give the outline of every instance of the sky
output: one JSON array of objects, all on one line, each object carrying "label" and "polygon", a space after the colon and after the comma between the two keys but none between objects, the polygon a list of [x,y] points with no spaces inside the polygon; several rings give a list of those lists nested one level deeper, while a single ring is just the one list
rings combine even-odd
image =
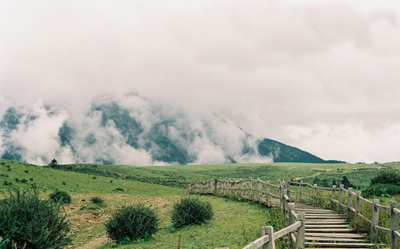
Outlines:
[{"label": "sky", "polygon": [[[400,2],[363,0],[309,1],[234,1],[218,0],[192,1],[183,0],[161,1],[105,0],[61,1],[42,0],[38,1],[0,1],[0,101],[3,105],[34,106],[38,103],[63,107],[68,117],[81,118],[97,96],[108,95],[121,98],[132,92],[160,104],[181,110],[194,118],[215,113],[225,116],[248,133],[276,140],[300,148],[325,159],[343,160],[349,162],[379,162],[400,161]],[[41,133],[56,134],[64,119],[60,118],[43,121],[49,128]]]}]

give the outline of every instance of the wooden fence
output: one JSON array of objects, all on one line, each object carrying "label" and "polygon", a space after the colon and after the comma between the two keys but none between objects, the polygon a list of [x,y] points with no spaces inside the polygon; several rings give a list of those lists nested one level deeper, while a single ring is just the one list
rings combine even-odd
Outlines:
[{"label": "wooden fence", "polygon": [[272,183],[271,181],[263,181],[259,179],[255,180],[251,178],[243,180],[216,180],[209,182],[195,182],[191,184],[187,187],[187,192],[197,194],[212,194],[218,196],[229,197],[239,199],[245,199],[264,203],[269,206],[272,204],[272,199],[276,199],[281,197],[280,194],[281,193],[280,189],[282,185],[280,181]]},{"label": "wooden fence", "polygon": [[[340,214],[344,214],[348,222],[353,222],[355,227],[358,231],[362,230],[366,230],[365,224],[367,224],[372,243],[378,243],[378,233],[390,234],[390,249],[398,249],[400,234],[398,230],[399,226],[399,218],[400,210],[396,201],[391,201],[389,206],[380,205],[379,198],[372,201],[362,197],[360,191],[354,192],[352,188],[345,189],[343,186],[328,188],[302,182],[286,181],[278,181],[273,184],[271,181],[254,180],[250,178],[247,180],[237,180],[233,181],[225,180],[216,180],[209,182],[195,182],[189,185],[187,189],[187,193],[206,194],[250,200],[263,203],[270,206],[272,203],[272,198],[279,199],[280,207],[283,209],[288,226],[280,231],[274,233],[273,228],[270,226],[261,227],[261,237],[248,245],[243,249],[253,249],[261,247],[269,249],[275,248],[275,240],[289,234],[292,248],[304,248],[304,213],[294,213],[295,201],[304,202],[317,206],[318,205],[335,210]],[[390,225],[384,225],[382,221],[390,219]]]},{"label": "wooden fence", "polygon": [[[400,232],[398,231],[399,225],[399,218],[400,210],[396,201],[391,201],[389,206],[380,205],[380,199],[369,200],[361,196],[361,191],[355,191],[351,188],[345,189],[342,183],[339,187],[333,186],[332,188],[318,187],[316,184],[312,185],[307,183],[288,181],[287,183],[288,195],[295,198],[300,202],[306,202],[311,203],[314,205],[325,205],[325,207],[329,206],[331,210],[335,210],[340,214],[344,214],[348,222],[352,222],[357,231],[364,230],[364,232],[369,232],[371,243],[378,243],[378,237],[379,233],[388,234],[390,237],[390,249],[399,249],[399,244]],[[291,186],[298,185],[298,191],[291,190]],[[383,224],[385,220],[389,220],[391,224]]]},{"label": "wooden fence", "polygon": [[251,178],[244,180],[241,179],[233,181],[225,180],[215,180],[211,182],[195,182],[189,185],[187,189],[187,193],[202,194],[212,194],[218,196],[249,200],[262,203],[269,206],[273,205],[272,200],[280,199],[280,204],[286,218],[287,225],[284,229],[274,232],[273,226],[263,226],[261,229],[261,237],[247,245],[242,249],[255,249],[261,247],[264,249],[275,249],[275,241],[284,236],[289,235],[291,246],[293,248],[304,248],[305,228],[305,216],[304,212],[300,213],[295,213],[295,204],[292,199],[288,197],[284,188],[286,182],[279,182],[263,181],[259,179],[255,180]]}]

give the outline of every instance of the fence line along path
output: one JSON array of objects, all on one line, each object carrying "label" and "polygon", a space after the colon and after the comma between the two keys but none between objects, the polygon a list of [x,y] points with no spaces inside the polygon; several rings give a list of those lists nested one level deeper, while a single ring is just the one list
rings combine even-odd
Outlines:
[{"label": "fence line along path", "polygon": [[[389,206],[380,205],[378,198],[371,201],[362,197],[360,192],[354,192],[352,188],[346,189],[341,184],[339,188],[323,188],[302,182],[284,181],[274,182],[250,179],[246,180],[216,180],[209,182],[194,182],[188,186],[187,193],[210,194],[259,202],[271,206],[275,199],[279,203],[287,224],[282,230],[274,232],[272,226],[261,227],[261,237],[242,249],[254,249],[262,247],[264,249],[275,249],[275,241],[284,236],[288,236],[290,241],[290,248],[322,248],[326,249],[351,248],[355,249],[376,248],[382,244],[378,240],[378,233],[385,233],[390,235],[390,249],[399,249],[400,232],[398,231],[400,210],[396,201],[391,201]],[[382,218],[389,215],[390,227],[382,226]],[[321,205],[325,207],[330,206],[331,209],[317,208]]]}]

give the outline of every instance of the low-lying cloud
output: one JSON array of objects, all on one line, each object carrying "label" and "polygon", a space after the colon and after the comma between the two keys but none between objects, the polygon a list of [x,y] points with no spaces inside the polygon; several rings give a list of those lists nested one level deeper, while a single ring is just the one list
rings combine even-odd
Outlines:
[{"label": "low-lying cloud", "polygon": [[[208,164],[217,163],[266,161],[271,162],[271,158],[259,154],[257,150],[257,138],[250,136],[238,127],[230,120],[216,115],[194,119],[182,111],[154,103],[135,94],[130,94],[120,99],[108,96],[104,96],[97,99],[92,103],[92,108],[88,109],[85,116],[77,119],[68,114],[68,110],[50,106],[46,106],[41,102],[37,102],[31,109],[27,109],[10,106],[1,119],[0,130],[2,134],[2,157],[22,160],[33,164],[46,165],[54,158],[64,164],[82,162],[91,162],[109,164],[145,165],[194,164]],[[244,152],[245,147],[252,148],[252,153]]]},{"label": "low-lying cloud", "polygon": [[[35,113],[41,117],[27,122],[31,126],[2,136],[2,147],[12,138],[18,140],[21,148],[33,146],[28,141],[40,134],[48,139],[38,143],[42,147],[23,152],[36,161],[46,161],[39,154],[45,150],[53,151],[56,142],[51,140],[63,119],[74,120],[72,124],[87,125],[97,119],[87,115],[95,99],[106,94],[115,96],[120,105],[132,110],[130,115],[141,118],[143,129],[151,128],[151,121],[161,117],[138,107],[142,100],[134,100],[124,97],[129,93],[136,93],[167,109],[179,110],[192,120],[213,119],[213,113],[259,137],[268,137],[306,150],[321,157],[350,161],[388,161],[399,160],[397,149],[400,145],[398,129],[400,122],[399,107],[400,53],[400,7],[397,2],[355,1],[241,1],[209,1],[191,2],[178,0],[161,3],[150,1],[87,1],[78,3],[70,1],[0,2],[0,98],[14,106],[22,106],[23,111]],[[201,137],[196,142],[201,158],[211,161],[221,157],[221,153]],[[97,129],[98,136],[107,139],[115,135],[111,126]],[[122,155],[126,149],[121,144],[103,155],[105,161],[114,153]],[[225,132],[219,149],[234,150]],[[142,161],[152,163],[144,151],[129,151]],[[53,116],[42,113],[48,105],[57,110]],[[73,151],[56,151],[61,157],[69,158]],[[90,153],[84,153],[86,161],[94,160]],[[233,140],[237,134],[231,130]],[[49,127],[44,132],[43,123]],[[43,107],[34,106],[41,102]],[[4,113],[8,108],[1,107]]]}]

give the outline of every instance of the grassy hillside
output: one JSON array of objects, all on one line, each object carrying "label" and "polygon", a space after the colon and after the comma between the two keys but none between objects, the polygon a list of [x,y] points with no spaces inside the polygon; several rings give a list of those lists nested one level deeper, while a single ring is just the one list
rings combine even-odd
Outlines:
[{"label": "grassy hillside", "polygon": [[[111,177],[67,171],[5,160],[0,160],[0,192],[7,193],[9,187],[25,188],[34,183],[40,188],[42,198],[48,198],[49,194],[58,188],[68,192],[72,195],[72,204],[66,205],[64,209],[70,221],[74,238],[72,248],[113,248],[117,247],[108,241],[103,223],[111,217],[114,210],[120,205],[142,203],[156,207],[162,219],[161,228],[154,240],[137,242],[133,247],[138,248],[175,248],[178,243],[179,234],[182,234],[182,243],[181,248],[203,248],[227,246],[231,248],[240,248],[259,237],[261,226],[272,222],[274,218],[270,216],[269,209],[255,204],[239,202],[210,196],[202,196],[201,199],[210,201],[214,209],[215,217],[209,224],[201,226],[190,226],[178,230],[173,229],[170,218],[173,204],[186,195],[186,189],[136,181],[119,177]],[[103,208],[94,208],[90,203],[90,198],[95,196],[104,199],[107,206]],[[119,248],[132,248],[132,244],[125,246],[117,246]],[[95,167],[95,165],[85,165],[89,167]],[[0,198],[4,197],[0,193]]]},{"label": "grassy hillside", "polygon": [[98,166],[101,170],[109,171],[123,175],[128,175],[139,180],[152,182],[152,181],[171,186],[185,186],[194,181],[210,181],[216,178],[221,179],[259,178],[263,180],[291,179],[296,180],[302,180],[311,184],[316,176],[319,180],[326,179],[330,185],[335,179],[338,185],[345,175],[355,186],[362,188],[369,186],[369,180],[377,174],[381,168],[385,168],[390,167],[396,169],[400,169],[400,163],[376,164],[329,164],[323,163],[319,164],[305,163],[255,163],[253,164],[235,164],[213,165],[193,165],[179,166],[157,167],[153,166],[149,167],[113,166]]},{"label": "grassy hillside", "polygon": [[[73,248],[132,248],[132,245],[122,246],[116,246],[108,241],[104,227],[104,222],[108,220],[116,207],[126,204],[142,203],[156,207],[162,218],[161,229],[152,241],[142,241],[135,244],[134,248],[177,248],[179,233],[183,234],[181,248],[212,248],[226,246],[230,248],[240,248],[260,236],[260,226],[267,224],[275,225],[277,221],[276,214],[269,209],[258,205],[209,196],[201,196],[201,199],[212,202],[216,217],[207,225],[186,227],[177,231],[172,228],[170,218],[173,204],[181,198],[186,195],[185,186],[194,181],[210,181],[215,178],[222,179],[233,179],[253,177],[265,180],[288,179],[302,180],[311,183],[315,178],[324,179],[331,183],[334,178],[338,183],[344,175],[355,185],[361,188],[368,186],[370,178],[376,175],[380,168],[390,167],[396,169],[400,169],[400,163],[376,164],[369,165],[363,164],[328,164],[288,163],[212,165],[197,165],[154,167],[109,166],[85,164],[67,165],[60,165],[55,168],[36,166],[8,160],[0,160],[0,192],[6,192],[10,186],[24,188],[34,183],[40,188],[43,198],[48,198],[49,194],[57,189],[69,192],[73,200],[72,204],[66,206],[65,210],[71,223],[74,240]],[[104,199],[107,205],[105,208],[93,208],[89,202],[90,198],[96,196]]]},{"label": "grassy hillside", "polygon": [[68,192],[77,193],[113,193],[120,192],[132,195],[150,195],[154,196],[175,194],[180,195],[184,193],[183,189],[169,187],[142,182],[135,182],[117,178],[106,177],[95,175],[72,172],[59,170],[48,167],[43,167],[31,165],[13,161],[1,160],[0,163],[0,190],[6,189],[11,181],[11,186],[20,187],[24,187],[34,183],[43,193],[52,192],[57,189],[60,189]]}]

